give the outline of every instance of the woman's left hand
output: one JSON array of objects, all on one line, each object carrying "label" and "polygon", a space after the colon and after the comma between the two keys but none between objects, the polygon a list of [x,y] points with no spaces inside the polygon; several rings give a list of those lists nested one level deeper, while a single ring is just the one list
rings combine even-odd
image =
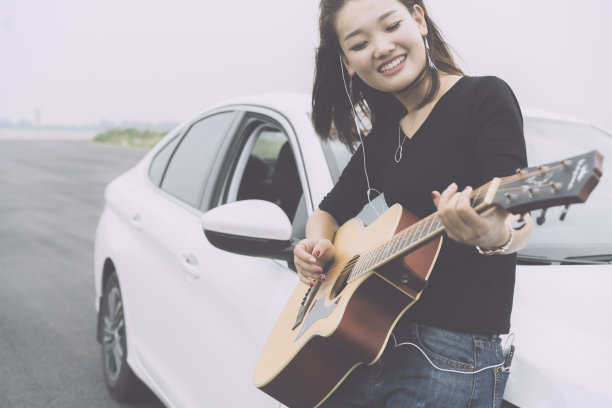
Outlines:
[{"label": "woman's left hand", "polygon": [[456,184],[452,183],[441,194],[437,191],[432,191],[432,197],[437,208],[439,217],[445,227],[448,237],[460,243],[488,248],[494,248],[504,245],[510,238],[505,223],[510,213],[502,207],[494,206],[479,214],[473,209],[470,203],[470,196],[473,190],[469,186],[460,192]]}]

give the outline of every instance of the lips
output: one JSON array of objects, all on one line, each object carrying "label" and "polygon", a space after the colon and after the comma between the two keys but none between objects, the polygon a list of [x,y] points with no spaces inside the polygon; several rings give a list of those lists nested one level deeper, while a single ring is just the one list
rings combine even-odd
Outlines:
[{"label": "lips", "polygon": [[399,65],[406,59],[406,55],[405,54],[396,57],[391,60],[384,63],[378,68],[378,72],[385,73],[390,71]]}]

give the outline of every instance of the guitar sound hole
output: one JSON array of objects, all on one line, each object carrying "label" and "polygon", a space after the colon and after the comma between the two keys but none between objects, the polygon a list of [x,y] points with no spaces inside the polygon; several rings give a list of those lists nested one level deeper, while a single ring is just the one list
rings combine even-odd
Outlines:
[{"label": "guitar sound hole", "polygon": [[333,299],[337,297],[342,291],[346,286],[347,282],[354,267],[360,255],[355,255],[351,260],[344,265],[343,269],[336,280],[330,292],[330,298]]}]

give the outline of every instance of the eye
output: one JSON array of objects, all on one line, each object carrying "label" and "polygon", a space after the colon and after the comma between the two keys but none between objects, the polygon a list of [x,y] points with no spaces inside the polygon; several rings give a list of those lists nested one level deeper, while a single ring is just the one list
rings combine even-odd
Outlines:
[{"label": "eye", "polygon": [[364,48],[368,44],[366,43],[368,42],[364,41],[359,43],[351,47],[350,50],[354,51],[358,51]]},{"label": "eye", "polygon": [[389,25],[386,29],[386,31],[390,32],[395,30],[400,27],[401,21],[399,21]]}]

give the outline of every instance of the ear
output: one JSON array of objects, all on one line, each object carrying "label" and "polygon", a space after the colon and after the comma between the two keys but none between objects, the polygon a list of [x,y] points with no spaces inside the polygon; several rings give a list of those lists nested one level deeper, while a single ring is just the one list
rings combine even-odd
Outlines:
[{"label": "ear", "polygon": [[352,68],[350,64],[344,54],[343,55],[342,53],[341,58],[342,63],[351,77],[355,75],[355,71]]},{"label": "ear", "polygon": [[413,10],[411,14],[413,18],[417,24],[419,28],[420,33],[422,36],[426,36],[428,32],[425,16],[425,11],[418,5],[414,5]]}]

